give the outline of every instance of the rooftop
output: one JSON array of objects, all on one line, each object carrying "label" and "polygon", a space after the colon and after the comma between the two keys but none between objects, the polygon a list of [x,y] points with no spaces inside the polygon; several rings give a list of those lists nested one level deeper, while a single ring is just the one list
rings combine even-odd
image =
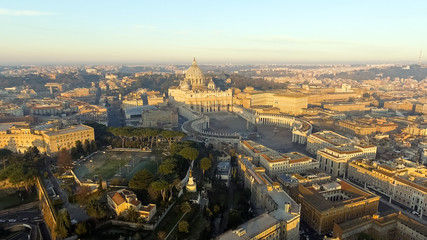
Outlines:
[{"label": "rooftop", "polygon": [[239,232],[243,235],[239,236],[240,235],[236,234],[236,230],[234,231],[230,230],[220,235],[219,239],[224,240],[241,240],[252,239],[257,235],[261,233],[266,230],[266,227],[271,226],[272,226],[279,223],[279,221],[270,215],[266,213],[264,213],[242,224],[238,227],[237,228]]},{"label": "rooftop", "polygon": [[320,131],[322,132],[317,132],[310,135],[321,139],[332,144],[337,146],[340,145],[346,144],[351,142],[351,140],[350,139],[332,131]]},{"label": "rooftop", "polygon": [[43,133],[49,136],[59,135],[64,134],[75,132],[83,131],[92,129],[94,128],[84,125],[75,125],[68,127],[68,128],[51,131],[46,131]]},{"label": "rooftop", "polygon": [[[336,179],[338,180],[333,185],[323,184],[321,189],[313,185],[308,187],[306,187],[300,184],[294,191],[298,191],[299,194],[303,196],[303,198],[319,211],[322,212],[334,208],[343,206],[348,203],[356,201],[363,200],[367,198],[379,198],[379,197],[369,192],[363,190],[343,180]],[[323,192],[337,189],[338,187],[348,198],[342,200],[334,201],[330,201],[322,195]]]}]

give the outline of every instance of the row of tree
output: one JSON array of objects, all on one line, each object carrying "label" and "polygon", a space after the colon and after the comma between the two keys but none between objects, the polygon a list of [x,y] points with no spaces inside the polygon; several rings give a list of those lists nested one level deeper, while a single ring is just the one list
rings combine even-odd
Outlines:
[{"label": "row of tree", "polygon": [[2,164],[2,168],[0,170],[0,181],[7,179],[9,180],[9,182],[17,186],[23,183],[27,191],[31,191],[31,186],[33,186],[35,181],[34,180],[38,174],[38,170],[43,166],[45,156],[40,154],[39,150],[35,147],[30,147],[24,154],[14,153],[7,149],[0,149],[0,160]]},{"label": "row of tree", "polygon": [[117,127],[115,128],[110,128],[109,131],[116,137],[120,138],[121,142],[121,146],[123,149],[127,145],[135,145],[131,143],[137,142],[139,145],[139,147],[145,146],[149,144],[151,149],[153,146],[153,144],[158,142],[157,139],[167,139],[170,148],[173,142],[179,141],[187,135],[182,132],[169,130],[165,130],[153,128],[146,128],[124,127]]}]

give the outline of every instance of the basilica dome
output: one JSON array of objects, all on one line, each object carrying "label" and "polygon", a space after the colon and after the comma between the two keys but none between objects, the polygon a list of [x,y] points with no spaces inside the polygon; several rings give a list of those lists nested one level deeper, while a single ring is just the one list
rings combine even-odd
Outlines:
[{"label": "basilica dome", "polygon": [[197,64],[197,63],[194,57],[192,66],[190,66],[186,72],[185,80],[190,84],[192,88],[203,87],[205,86],[205,79],[201,70]]}]

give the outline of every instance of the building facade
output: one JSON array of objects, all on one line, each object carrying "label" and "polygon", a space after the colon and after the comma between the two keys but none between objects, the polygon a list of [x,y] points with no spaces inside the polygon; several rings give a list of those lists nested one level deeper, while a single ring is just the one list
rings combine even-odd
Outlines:
[{"label": "building facade", "polygon": [[351,143],[350,139],[332,131],[320,131],[322,132],[318,132],[310,134],[307,139],[307,143],[306,150],[312,154],[317,154],[317,151],[327,147],[332,147],[343,146],[347,145]]},{"label": "building facade", "polygon": [[5,148],[17,152],[23,153],[30,147],[36,146],[40,152],[50,155],[54,155],[64,148],[69,149],[75,146],[76,141],[81,141],[82,143],[86,140],[91,141],[95,140],[93,128],[85,125],[75,125],[62,129],[52,128],[39,130],[33,129],[27,124],[23,125],[7,124],[0,124],[0,148]]},{"label": "building facade", "polygon": [[137,199],[136,194],[129,190],[122,189],[115,192],[111,192],[107,194],[107,202],[109,206],[118,216],[122,214],[126,214],[127,211],[132,208],[136,210],[140,214],[140,218],[142,218],[147,221],[148,221],[153,217],[156,212],[156,204],[149,204],[145,206]]},{"label": "building facade", "polygon": [[299,239],[300,207],[289,195],[280,188],[280,184],[271,180],[266,174],[262,167],[255,167],[251,162],[251,158],[239,156],[238,162],[239,170],[239,176],[243,178],[245,187],[251,190],[251,202],[258,208],[266,209],[267,212],[253,218],[237,227],[235,230],[230,230],[220,235],[215,239],[222,240],[239,240],[262,239],[279,239],[288,240]]},{"label": "building facade", "polygon": [[345,177],[347,173],[347,163],[352,160],[361,158],[368,159],[375,159],[376,155],[377,147],[372,145],[366,146],[355,145],[353,146],[346,146],[328,147],[317,151],[317,159],[320,164],[320,169],[326,172],[334,177]]},{"label": "building facade", "polygon": [[298,152],[285,153],[281,153],[250,140],[244,140],[239,143],[240,148],[246,152],[249,156],[253,157],[255,163],[265,168],[267,173],[270,177],[274,177],[280,174],[287,173],[300,173],[319,168],[319,163],[317,160]]},{"label": "building facade", "polygon": [[402,240],[427,240],[427,229],[424,224],[416,221],[401,213],[394,213],[381,217],[377,215],[361,217],[353,220],[337,224],[334,225],[333,236],[336,238],[343,240],[357,240],[360,234],[364,233],[375,239]]},{"label": "building facade", "polygon": [[421,215],[427,215],[427,188],[423,184],[424,178],[421,177],[419,181],[417,181],[420,170],[416,169],[398,169],[385,165],[380,165],[367,161],[358,160],[350,163],[348,169],[348,178],[353,181],[368,186],[373,187],[379,191],[391,197],[391,199],[416,211]]},{"label": "building facade", "polygon": [[216,88],[215,83],[211,80],[208,82],[205,78],[195,59],[194,59],[191,67],[186,72],[184,80],[181,81],[179,87],[170,87],[168,91],[169,98],[175,101],[184,103],[190,106],[191,109],[197,111],[204,112],[231,111],[233,100],[233,90],[229,89],[225,91],[222,91],[218,88]]}]

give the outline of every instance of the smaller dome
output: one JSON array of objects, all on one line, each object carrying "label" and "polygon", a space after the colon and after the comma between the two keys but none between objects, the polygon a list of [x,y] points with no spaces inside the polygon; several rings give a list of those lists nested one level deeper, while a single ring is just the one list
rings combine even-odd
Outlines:
[{"label": "smaller dome", "polygon": [[183,80],[184,81],[181,81],[180,85],[180,89],[185,90],[189,90],[190,89],[190,85],[187,81]]},{"label": "smaller dome", "polygon": [[212,79],[211,79],[208,84],[208,88],[211,89],[215,89],[216,87],[216,86]]}]

